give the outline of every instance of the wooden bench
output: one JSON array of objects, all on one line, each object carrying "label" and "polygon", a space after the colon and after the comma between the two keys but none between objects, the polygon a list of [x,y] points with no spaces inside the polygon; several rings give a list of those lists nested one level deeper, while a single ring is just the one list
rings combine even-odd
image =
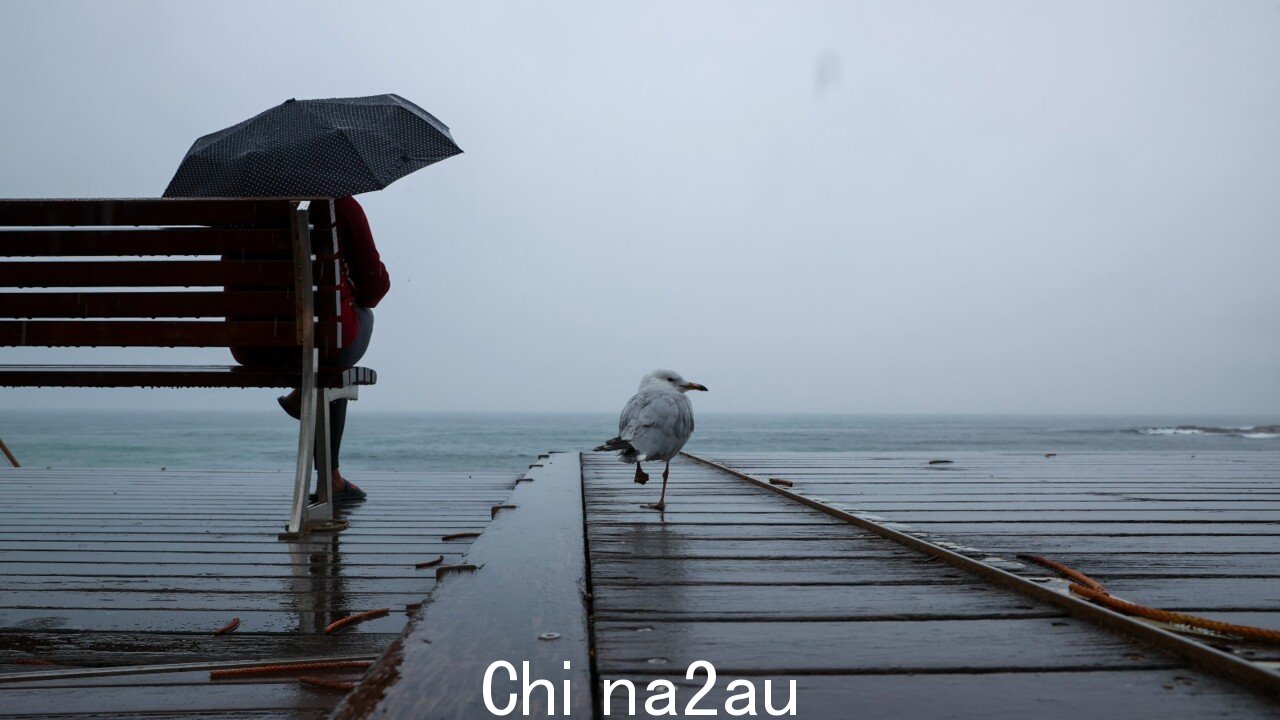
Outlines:
[{"label": "wooden bench", "polygon": [[[340,398],[357,399],[357,386],[376,383],[376,373],[366,368],[335,370],[319,367],[319,352],[341,347],[339,272],[333,201],[328,199],[93,199],[85,200],[0,200],[0,347],[257,347],[278,349],[287,360],[296,352],[297,363],[267,367],[166,365],[0,365],[0,387],[302,388],[302,410],[292,507],[283,538],[296,537],[333,521],[330,491],[329,402]],[[316,503],[307,502],[314,456],[320,459]]]}]

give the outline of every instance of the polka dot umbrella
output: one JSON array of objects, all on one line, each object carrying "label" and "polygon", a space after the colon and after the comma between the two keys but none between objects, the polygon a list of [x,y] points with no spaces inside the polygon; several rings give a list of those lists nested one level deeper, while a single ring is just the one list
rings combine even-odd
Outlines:
[{"label": "polka dot umbrella", "polygon": [[303,100],[290,100],[238,124],[199,138],[191,147],[165,191],[164,197],[340,197],[381,189],[405,175],[462,152],[452,138],[447,126],[417,105],[395,94],[362,97]]}]

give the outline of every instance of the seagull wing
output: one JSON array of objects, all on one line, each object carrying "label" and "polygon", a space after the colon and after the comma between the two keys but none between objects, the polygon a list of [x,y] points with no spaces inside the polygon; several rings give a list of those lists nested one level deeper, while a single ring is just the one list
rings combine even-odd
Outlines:
[{"label": "seagull wing", "polygon": [[667,392],[645,392],[634,395],[621,413],[619,424],[619,437],[631,444],[639,460],[665,460],[675,456],[688,440],[694,429],[694,422],[691,402],[683,394]]}]

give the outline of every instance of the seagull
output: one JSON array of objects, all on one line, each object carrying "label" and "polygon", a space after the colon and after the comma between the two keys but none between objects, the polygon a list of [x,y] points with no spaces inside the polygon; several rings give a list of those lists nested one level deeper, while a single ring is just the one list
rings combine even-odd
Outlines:
[{"label": "seagull", "polygon": [[645,484],[650,478],[641,468],[644,461],[664,461],[663,484],[659,502],[644,507],[660,511],[665,508],[665,493],[669,472],[670,460],[678,454],[695,429],[691,402],[684,394],[691,390],[707,391],[706,387],[700,384],[686,381],[680,374],[669,370],[660,369],[643,376],[637,393],[630,398],[620,415],[618,436],[595,448],[594,451],[620,451],[619,460],[636,465],[635,483]]}]

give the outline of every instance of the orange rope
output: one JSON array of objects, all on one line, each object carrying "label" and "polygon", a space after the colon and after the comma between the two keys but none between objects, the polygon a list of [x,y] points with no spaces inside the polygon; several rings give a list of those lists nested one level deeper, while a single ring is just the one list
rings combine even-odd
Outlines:
[{"label": "orange rope", "polygon": [[310,676],[299,676],[298,681],[302,684],[327,689],[343,691],[349,691],[355,688],[356,684],[352,682],[334,680]]},{"label": "orange rope", "polygon": [[437,557],[429,561],[415,564],[415,569],[420,569],[429,568],[441,564],[444,560],[444,555],[438,555]]},{"label": "orange rope", "polygon": [[33,666],[56,666],[56,663],[44,659],[32,658],[17,658],[12,661],[17,664]]},{"label": "orange rope", "polygon": [[1106,590],[1101,583],[1086,575],[1062,564],[1044,557],[1035,555],[1019,554],[1017,557],[1056,571],[1064,576],[1074,580],[1081,585],[1106,594]]},{"label": "orange rope", "polygon": [[365,620],[385,616],[391,611],[388,607],[379,609],[357,613],[335,621],[326,627],[324,633],[330,634],[349,625],[364,621]]},{"label": "orange rope", "polygon": [[285,673],[306,670],[339,669],[364,669],[370,667],[374,662],[366,660],[364,661],[330,661],[288,664],[273,664],[241,668],[211,671],[209,679],[221,679],[278,673]]},{"label": "orange rope", "polygon": [[1280,644],[1280,631],[1265,628],[1227,623],[1191,615],[1147,607],[1115,598],[1105,592],[1092,589],[1074,583],[1069,586],[1071,591],[1119,612],[1162,622],[1186,625],[1266,643]]},{"label": "orange rope", "polygon": [[239,627],[240,621],[238,617],[234,618],[225,625],[212,633],[216,636],[219,636],[235,630]]},{"label": "orange rope", "polygon": [[1148,607],[1116,598],[1110,595],[1102,584],[1086,575],[1064,565],[1040,556],[1030,555],[1017,555],[1020,558],[1053,570],[1075,581],[1069,584],[1070,591],[1120,613],[1166,623],[1183,625],[1208,630],[1249,640],[1280,645],[1280,630],[1228,623],[1192,615]]}]

